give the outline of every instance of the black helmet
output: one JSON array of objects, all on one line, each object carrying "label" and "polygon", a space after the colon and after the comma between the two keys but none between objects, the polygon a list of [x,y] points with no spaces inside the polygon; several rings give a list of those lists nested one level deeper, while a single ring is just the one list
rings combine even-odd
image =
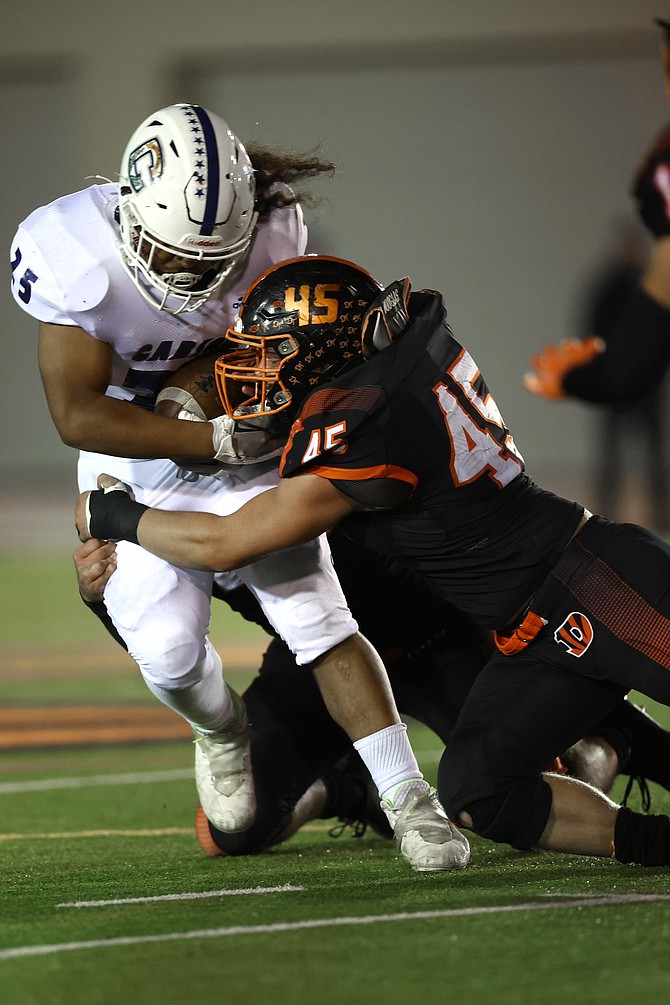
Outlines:
[{"label": "black helmet", "polygon": [[235,418],[247,415],[271,415],[288,410],[287,417],[294,415],[298,407],[311,390],[364,361],[361,349],[361,330],[364,317],[371,303],[382,290],[382,285],[365,270],[349,261],[327,256],[308,255],[287,260],[269,269],[254,282],[244,295],[237,323],[226,333],[231,348],[215,363],[215,373],[220,396],[228,415]]}]

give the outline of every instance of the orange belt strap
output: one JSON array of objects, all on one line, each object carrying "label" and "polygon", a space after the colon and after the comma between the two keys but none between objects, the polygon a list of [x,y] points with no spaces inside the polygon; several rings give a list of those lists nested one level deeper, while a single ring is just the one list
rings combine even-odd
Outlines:
[{"label": "orange belt strap", "polygon": [[521,624],[508,634],[498,632],[494,632],[494,641],[499,651],[505,655],[513,655],[523,650],[537,635],[542,628],[547,624],[547,620],[529,610]]}]

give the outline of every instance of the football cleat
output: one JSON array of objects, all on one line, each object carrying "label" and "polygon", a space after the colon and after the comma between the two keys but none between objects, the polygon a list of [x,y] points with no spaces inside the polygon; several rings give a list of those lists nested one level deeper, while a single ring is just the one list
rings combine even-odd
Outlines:
[{"label": "football cleat", "polygon": [[235,710],[233,716],[215,733],[194,728],[195,744],[195,775],[197,789],[203,812],[216,828],[227,833],[233,833],[245,830],[253,823],[256,813],[256,800],[251,763],[249,737],[249,725],[244,702],[233,690],[228,688]]},{"label": "football cleat", "polygon": [[363,836],[369,828],[382,838],[393,839],[393,833],[379,801],[378,791],[356,752],[338,766],[321,776],[329,794],[328,802],[321,817],[337,817],[338,821],[329,831],[330,837],[339,837],[349,830],[352,837],[358,838]]},{"label": "football cleat", "polygon": [[412,781],[401,784],[396,791],[394,800],[382,799],[381,806],[393,830],[396,842],[402,855],[415,871],[440,871],[461,870],[467,867],[470,857],[469,843],[463,834],[452,824],[438,800],[436,792],[423,781]]}]

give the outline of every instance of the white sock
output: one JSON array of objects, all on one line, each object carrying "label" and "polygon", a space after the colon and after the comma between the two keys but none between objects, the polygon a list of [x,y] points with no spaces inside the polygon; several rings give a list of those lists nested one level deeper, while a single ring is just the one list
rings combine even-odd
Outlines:
[{"label": "white sock", "polygon": [[412,781],[422,782],[423,777],[407,736],[407,726],[403,723],[398,723],[355,741],[353,745],[363,760],[377,787],[381,798],[392,798],[393,791],[403,782]]},{"label": "white sock", "polygon": [[220,676],[217,681],[208,678],[184,689],[168,690],[148,682],[149,690],[165,705],[175,711],[195,727],[201,730],[216,732],[234,713],[234,707],[229,693],[222,678]]}]

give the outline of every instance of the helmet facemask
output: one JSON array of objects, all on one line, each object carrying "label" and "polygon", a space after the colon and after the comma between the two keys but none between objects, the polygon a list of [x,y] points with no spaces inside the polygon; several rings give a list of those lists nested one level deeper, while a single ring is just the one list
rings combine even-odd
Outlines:
[{"label": "helmet facemask", "polygon": [[251,414],[262,416],[275,414],[288,408],[292,402],[292,396],[281,374],[283,366],[300,353],[298,343],[290,335],[260,336],[242,334],[234,329],[228,329],[227,341],[233,345],[239,345],[240,349],[231,349],[215,362],[215,375],[219,394],[228,415],[235,418]]},{"label": "helmet facemask", "polygon": [[[159,310],[164,310],[174,315],[199,309],[222,284],[238,263],[244,258],[252,240],[257,214],[252,214],[252,225],[248,234],[223,254],[201,250],[195,254],[165,243],[148,232],[137,219],[132,207],[126,205],[125,214],[121,212],[122,232],[126,227],[130,238],[125,239],[120,249],[122,261],[145,299]],[[194,267],[192,272],[186,267],[177,272],[163,271],[162,258],[174,259],[187,263],[192,262]]]}]

